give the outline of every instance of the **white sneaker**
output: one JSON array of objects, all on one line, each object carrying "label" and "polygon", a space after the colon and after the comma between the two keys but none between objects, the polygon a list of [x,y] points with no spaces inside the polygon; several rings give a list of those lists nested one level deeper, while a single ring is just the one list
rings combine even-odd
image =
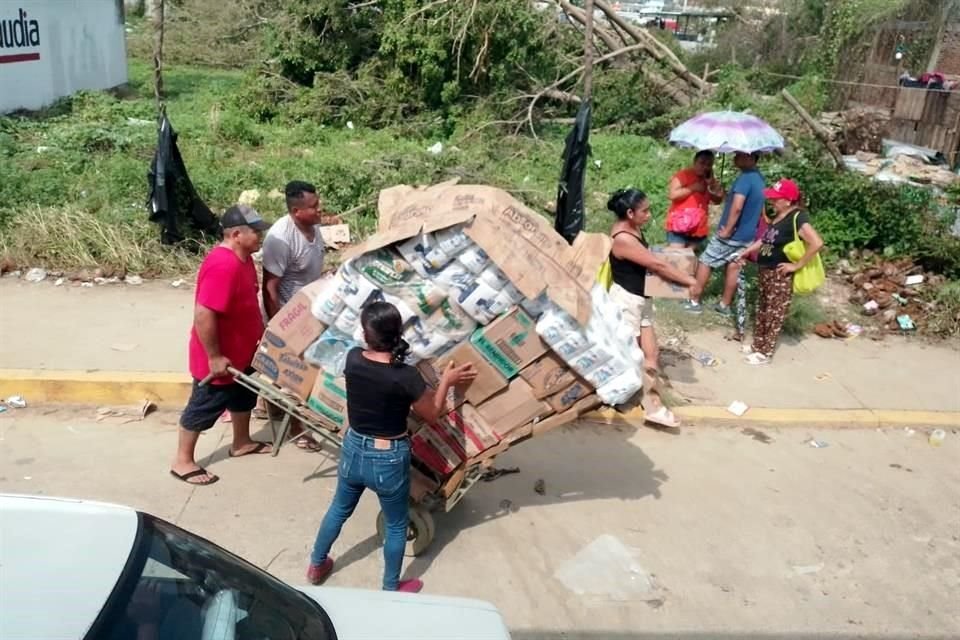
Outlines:
[{"label": "white sneaker", "polygon": [[751,344],[743,344],[740,348],[741,353],[746,354],[750,354],[754,353],[753,349]]},{"label": "white sneaker", "polygon": [[753,365],[768,365],[771,361],[771,359],[763,354],[759,353],[752,353],[743,360],[748,364]]}]

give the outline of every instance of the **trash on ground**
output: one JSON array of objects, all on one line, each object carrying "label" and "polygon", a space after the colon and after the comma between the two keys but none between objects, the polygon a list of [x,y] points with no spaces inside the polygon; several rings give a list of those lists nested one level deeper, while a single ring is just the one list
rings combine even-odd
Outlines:
[{"label": "trash on ground", "polygon": [[825,441],[812,438],[805,442],[811,447],[814,448],[827,448],[830,444]]},{"label": "trash on ground", "polygon": [[441,154],[443,150],[443,146],[442,142],[437,142],[430,147],[426,150],[433,155],[437,155]]},{"label": "trash on ground", "polygon": [[693,357],[701,364],[706,367],[713,367],[719,364],[718,359],[714,357],[711,353],[704,351],[695,353]]},{"label": "trash on ground", "polygon": [[738,417],[741,417],[748,411],[749,407],[743,402],[738,400],[732,402],[727,409],[728,412]]},{"label": "trash on ground", "polygon": [[904,430],[907,436],[911,436],[915,434],[916,432],[917,431],[909,427],[905,427]]},{"label": "trash on ground", "polygon": [[26,400],[20,395],[14,395],[9,397],[4,400],[4,404],[11,408],[18,409],[26,408],[27,404]]},{"label": "trash on ground", "polygon": [[141,407],[140,416],[141,420],[145,419],[149,415],[157,409],[157,405],[149,399],[144,399],[143,403]]},{"label": "trash on ground", "polygon": [[124,278],[124,282],[129,285],[133,285],[135,286],[143,284],[143,278],[138,275],[128,275]]},{"label": "trash on ground", "polygon": [[820,563],[813,565],[796,565],[792,567],[793,571],[798,575],[806,575],[818,573],[824,569],[825,565],[824,563]]},{"label": "trash on ground", "polygon": [[355,127],[353,122],[352,121],[348,121],[346,124],[346,127],[350,130],[354,130]]},{"label": "trash on ground", "polygon": [[896,320],[901,330],[907,331],[917,329],[912,319],[909,315],[904,314],[904,315],[897,316]]},{"label": "trash on ground", "polygon": [[31,282],[40,282],[47,278],[47,271],[41,268],[30,268],[24,276],[24,280]]},{"label": "trash on ground", "polygon": [[923,283],[925,278],[922,274],[918,274],[912,275],[906,277],[905,281],[905,285],[910,286],[918,285]]},{"label": "trash on ground", "polygon": [[937,447],[941,446],[944,441],[946,437],[946,432],[942,429],[936,429],[929,435],[928,441],[931,446]]},{"label": "trash on ground", "polygon": [[849,336],[853,337],[861,335],[865,329],[861,325],[850,323],[846,325],[846,331]]},{"label": "trash on ground", "polygon": [[185,284],[185,280],[181,279],[178,279],[171,282],[171,286],[175,288],[179,288],[183,286]]},{"label": "trash on ground", "polygon": [[99,285],[116,284],[121,282],[120,278],[115,276],[110,277],[94,277],[94,283]]},{"label": "trash on ground", "polygon": [[893,293],[892,295],[893,299],[897,301],[900,305],[906,305],[909,301],[904,297],[897,293]]},{"label": "trash on ground", "polygon": [[864,309],[868,314],[875,313],[879,308],[879,304],[875,300],[871,300],[863,304]]},{"label": "trash on ground", "polygon": [[480,479],[487,482],[491,482],[504,475],[515,474],[520,472],[519,467],[512,467],[510,468],[491,468],[483,472]]},{"label": "trash on ground", "polygon": [[534,491],[538,494],[542,496],[546,494],[545,481],[542,479],[538,479],[535,483],[534,487]]},{"label": "trash on ground", "polygon": [[130,352],[136,349],[138,345],[135,343],[115,343],[111,345],[111,349],[115,351],[124,352]]},{"label": "trash on ground", "polygon": [[79,284],[81,285],[80,286],[84,288],[93,288],[95,283],[91,282],[83,282]]},{"label": "trash on ground", "polygon": [[58,286],[62,286],[65,282],[65,278],[61,277],[55,281],[54,285],[60,287]]},{"label": "trash on ground", "polygon": [[657,586],[653,575],[648,572],[637,562],[638,550],[628,548],[617,538],[608,534],[603,534],[597,538],[560,566],[553,575],[568,589],[579,596],[595,596],[608,600],[626,602],[639,600],[643,601],[662,599],[664,594]]}]

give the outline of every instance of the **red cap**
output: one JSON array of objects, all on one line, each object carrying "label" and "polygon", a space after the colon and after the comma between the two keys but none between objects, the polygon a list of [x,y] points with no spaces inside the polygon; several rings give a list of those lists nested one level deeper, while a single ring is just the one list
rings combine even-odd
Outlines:
[{"label": "red cap", "polygon": [[800,190],[795,182],[787,178],[783,178],[777,182],[771,187],[764,190],[764,196],[768,199],[785,199],[791,202],[796,202],[800,200],[801,194]]}]

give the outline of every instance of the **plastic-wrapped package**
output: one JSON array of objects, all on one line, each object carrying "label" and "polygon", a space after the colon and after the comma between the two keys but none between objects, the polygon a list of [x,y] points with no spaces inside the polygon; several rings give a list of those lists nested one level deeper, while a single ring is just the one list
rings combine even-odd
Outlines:
[{"label": "plastic-wrapped package", "polygon": [[587,337],[577,322],[572,316],[555,304],[548,301],[546,308],[540,316],[536,326],[537,332],[544,341],[553,348],[575,333],[582,335],[585,343]]},{"label": "plastic-wrapped package", "polygon": [[347,355],[350,350],[359,345],[353,338],[352,334],[346,334],[331,326],[304,352],[304,360],[320,368],[325,372],[335,377],[342,376],[344,369]]},{"label": "plastic-wrapped package", "polygon": [[420,317],[416,311],[403,299],[385,292],[381,292],[377,299],[387,302],[395,306],[400,314],[402,323],[405,325],[412,320]]},{"label": "plastic-wrapped package", "polygon": [[477,325],[475,321],[454,301],[447,298],[423,323],[427,330],[440,333],[457,342],[464,340],[472,334]]},{"label": "plastic-wrapped package", "polygon": [[402,299],[422,317],[430,314],[446,297],[447,293],[428,279],[420,276],[406,260],[386,249],[383,249],[360,256],[353,261],[354,268],[386,293]]},{"label": "plastic-wrapped package", "polygon": [[498,268],[492,264],[479,273],[478,280],[493,289],[499,291],[511,284],[509,278]]},{"label": "plastic-wrapped package", "polygon": [[542,314],[551,306],[551,302],[544,291],[534,299],[526,298],[519,302],[520,305],[528,315],[535,319],[539,319]]},{"label": "plastic-wrapped package", "polygon": [[597,386],[597,393],[603,403],[613,406],[625,403],[631,399],[642,387],[642,378],[635,369],[629,368],[619,375]]},{"label": "plastic-wrapped package", "polygon": [[346,307],[346,303],[344,299],[344,290],[347,284],[339,272],[334,278],[337,284],[330,287],[321,295],[314,299],[311,305],[311,312],[313,316],[326,325],[332,325],[340,314]]},{"label": "plastic-wrapped package", "polygon": [[359,324],[360,312],[346,306],[336,319],[332,326],[341,332],[348,335],[352,335]]},{"label": "plastic-wrapped package", "polygon": [[457,297],[464,290],[469,288],[476,280],[478,277],[465,266],[455,260],[431,277],[434,284],[448,292],[448,296]]},{"label": "plastic-wrapped package", "polygon": [[379,287],[360,273],[355,267],[353,260],[342,265],[337,274],[343,281],[339,290],[344,303],[352,309],[359,311],[373,295],[382,292]]},{"label": "plastic-wrapped package", "polygon": [[420,276],[425,278],[429,277],[430,270],[426,261],[426,255],[432,246],[436,244],[433,234],[429,233],[420,234],[395,245],[398,251],[406,261]]},{"label": "plastic-wrapped package", "polygon": [[480,247],[474,244],[470,244],[458,254],[456,260],[474,274],[480,274],[490,263],[490,257]]},{"label": "plastic-wrapped package", "polygon": [[456,341],[450,337],[437,331],[432,331],[427,328],[421,319],[417,318],[412,321],[403,332],[403,337],[410,346],[410,356],[408,360],[408,364],[415,364],[420,361],[434,357],[452,347]]},{"label": "plastic-wrapped package", "polygon": [[497,317],[498,313],[506,311],[497,301],[498,291],[478,280],[468,288],[460,291],[456,301],[467,314],[480,324],[487,324]]}]

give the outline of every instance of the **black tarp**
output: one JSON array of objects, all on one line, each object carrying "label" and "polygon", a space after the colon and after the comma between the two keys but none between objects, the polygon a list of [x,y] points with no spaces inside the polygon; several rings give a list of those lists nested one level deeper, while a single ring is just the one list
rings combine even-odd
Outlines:
[{"label": "black tarp", "polygon": [[161,243],[169,245],[177,244],[190,237],[196,238],[204,234],[217,237],[219,233],[219,222],[217,218],[198,195],[190,179],[177,144],[177,134],[164,113],[159,127],[157,148],[148,175],[150,195],[147,203],[150,220],[161,226]]},{"label": "black tarp", "polygon": [[591,100],[585,100],[581,104],[572,129],[567,136],[563,156],[563,166],[559,181],[555,222],[555,230],[571,244],[579,232],[583,230],[585,225],[584,194],[585,179],[588,157],[590,153],[589,139],[591,115]]}]

